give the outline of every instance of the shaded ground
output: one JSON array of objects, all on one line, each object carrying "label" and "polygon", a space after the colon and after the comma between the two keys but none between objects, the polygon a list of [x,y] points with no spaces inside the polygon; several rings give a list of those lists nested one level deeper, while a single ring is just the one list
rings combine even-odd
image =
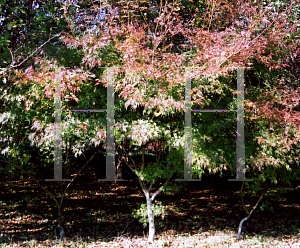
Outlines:
[{"label": "shaded ground", "polygon": [[[104,247],[107,242],[119,240],[121,242],[134,239],[145,241],[147,236],[147,230],[131,214],[136,205],[145,201],[137,181],[133,180],[120,182],[99,182],[89,179],[71,186],[66,198],[64,213],[65,218],[66,240],[83,241],[87,244],[91,242],[106,242],[95,246]],[[186,237],[194,237],[202,234],[201,240],[208,236],[215,235],[220,238],[227,234],[233,239],[237,232],[239,223],[246,215],[240,204],[240,196],[231,185],[221,185],[212,189],[200,182],[186,183],[186,189],[173,194],[159,194],[156,199],[172,207],[165,212],[164,220],[160,217],[156,218],[156,226],[157,238],[163,242],[162,246],[173,246],[177,236]],[[3,245],[16,244],[32,247],[32,239],[39,244],[46,245],[56,240],[56,229],[52,227],[57,217],[57,212],[52,199],[47,196],[41,188],[20,187],[1,184],[0,207],[1,218],[0,222],[1,232],[0,240]],[[296,245],[299,241],[300,225],[300,190],[294,190],[285,195],[282,201],[272,202],[274,213],[267,211],[256,210],[250,220],[245,222],[243,230],[244,239],[252,239],[258,237],[275,240],[287,239]],[[53,192],[59,189],[59,185],[54,182],[46,182],[47,188]],[[258,197],[247,197],[244,204],[254,206]],[[18,181],[13,183],[24,187],[24,182]],[[195,244],[187,247],[197,247],[198,237]],[[136,247],[143,247],[138,245],[132,245]],[[300,247],[298,246],[285,246],[289,247]]]}]

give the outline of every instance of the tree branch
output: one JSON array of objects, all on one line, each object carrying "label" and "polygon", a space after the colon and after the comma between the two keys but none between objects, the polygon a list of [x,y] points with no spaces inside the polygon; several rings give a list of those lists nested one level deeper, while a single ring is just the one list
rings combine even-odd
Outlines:
[{"label": "tree branch", "polygon": [[7,47],[7,48],[9,51],[11,55],[11,63],[13,66],[15,62],[14,61],[14,57],[10,48]]},{"label": "tree branch", "polygon": [[[135,164],[133,160],[122,146],[121,147],[125,154],[127,158],[129,157],[132,161],[135,168]],[[135,171],[130,165],[126,159],[124,159],[125,162],[130,169],[135,173]]]},{"label": "tree branch", "polygon": [[241,192],[241,199],[242,205],[247,214],[249,214],[249,212],[246,207],[243,200],[243,194],[242,190],[243,190],[244,183],[242,183]]},{"label": "tree branch", "polygon": [[151,200],[152,202],[156,196],[163,190],[164,186],[166,186],[170,180],[172,176],[170,177],[169,177],[165,183],[152,195]]},{"label": "tree branch", "polygon": [[57,207],[59,207],[59,204],[55,196],[48,190],[42,185],[41,185],[35,177],[30,173],[21,167],[18,166],[13,163],[7,161],[1,160],[3,161],[9,164],[10,164],[16,168],[21,170],[23,171],[31,177],[29,178],[31,178],[46,192],[55,202]]},{"label": "tree branch", "polygon": [[31,57],[46,44],[51,40],[54,39],[54,38],[59,36],[63,31],[61,31],[61,32],[57,34],[50,38],[45,42],[37,48],[28,56],[20,63],[16,65],[14,65],[13,57],[12,53],[9,48],[9,52],[10,51],[12,58],[12,66],[11,66],[7,68],[0,68],[3,70],[9,70],[13,68],[17,67],[21,65]]},{"label": "tree branch", "polygon": [[[72,183],[75,179],[82,171],[86,166],[94,157],[98,152],[98,150],[86,163],[80,170],[72,179],[68,184],[63,192],[61,202],[62,204],[63,198],[67,190]],[[85,156],[83,155],[85,158],[87,160]]]},{"label": "tree branch", "polygon": [[[241,50],[247,46],[248,46],[254,43],[255,39],[256,40],[264,34],[269,28],[273,26],[276,21],[275,19],[274,21],[270,23],[270,25],[265,28],[261,33],[252,40],[246,43],[246,45],[242,46],[241,47],[238,51],[234,52],[233,52],[222,61],[218,66],[219,67],[223,64],[231,57],[234,55],[238,54]],[[290,9],[293,5],[292,5],[288,8]]]},{"label": "tree branch", "polygon": [[237,236],[237,240],[238,240],[240,239],[242,226],[244,221],[248,220],[251,216],[253,212],[257,207],[259,203],[262,199],[263,198],[263,194],[262,194],[259,199],[255,206],[247,217],[243,219],[242,220],[239,225],[238,235]]}]

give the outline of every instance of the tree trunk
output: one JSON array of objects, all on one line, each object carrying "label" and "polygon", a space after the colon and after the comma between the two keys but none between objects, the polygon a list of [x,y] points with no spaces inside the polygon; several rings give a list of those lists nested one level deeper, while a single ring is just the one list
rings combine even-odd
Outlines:
[{"label": "tree trunk", "polygon": [[120,154],[120,156],[118,156],[118,160],[116,168],[116,179],[122,179],[122,162],[123,158]]},{"label": "tree trunk", "polygon": [[31,12],[32,8],[32,0],[29,0],[27,4],[28,4],[27,7],[28,5],[27,14],[27,35],[28,37],[28,33],[30,29],[30,25],[32,20],[32,16]]},{"label": "tree trunk", "polygon": [[152,207],[152,203],[150,197],[151,196],[146,196],[147,206],[147,211],[148,217],[149,227],[148,242],[153,242],[155,233],[155,228],[153,212]]},{"label": "tree trunk", "polygon": [[[249,219],[251,216],[253,212],[257,207],[259,203],[262,199],[263,198],[263,194],[262,194],[259,199],[258,201],[250,213],[246,218],[242,219],[239,225],[239,228],[237,236],[237,240],[239,240],[241,237],[241,233],[243,222]],[[245,206],[242,200],[242,203],[245,209]]]},{"label": "tree trunk", "polygon": [[60,208],[58,212],[58,220],[59,236],[60,236],[59,240],[62,241],[64,237],[64,232],[63,223],[62,208]]}]

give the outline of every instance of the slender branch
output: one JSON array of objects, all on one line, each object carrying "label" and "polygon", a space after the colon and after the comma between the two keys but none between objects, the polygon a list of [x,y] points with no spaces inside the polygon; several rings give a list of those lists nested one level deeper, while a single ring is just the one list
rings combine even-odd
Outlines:
[{"label": "slender branch", "polygon": [[[94,157],[97,153],[98,155],[98,151],[96,151],[94,155],[89,159],[90,160],[86,162],[86,163],[80,170],[73,178],[68,184],[65,189],[63,193],[63,197],[64,196],[67,190],[72,183],[75,179],[82,171],[86,166]],[[85,158],[87,160],[84,154],[83,155]]]},{"label": "slender branch", "polygon": [[[154,30],[154,35],[151,31],[153,38],[153,43],[154,43],[155,43],[155,41],[154,37],[156,37],[156,36],[158,25],[159,22],[156,22]],[[155,45],[156,44],[153,44],[152,60],[152,62],[151,64],[153,65],[154,56],[155,50],[158,46],[158,44],[155,48]],[[160,15],[161,14],[157,15],[160,16]],[[162,33],[159,34],[162,35]]]},{"label": "slender branch", "polygon": [[151,200],[152,202],[156,196],[163,190],[164,186],[166,186],[170,180],[172,176],[172,173],[171,175],[163,185],[152,195]]},{"label": "slender branch", "polygon": [[64,31],[62,31],[52,37],[50,38],[45,42],[37,48],[28,56],[23,61],[16,65],[13,65],[7,68],[2,68],[0,69],[8,70],[12,68],[13,68],[17,67],[21,65],[31,57],[46,44],[50,41],[56,37],[57,37]]},{"label": "slender branch", "polygon": [[150,183],[148,190],[150,193],[152,186],[152,184]]},{"label": "slender branch", "polygon": [[145,185],[142,180],[138,177],[138,180],[141,187],[146,197],[147,191],[149,193],[147,190]]},{"label": "slender branch", "polygon": [[11,55],[11,63],[13,66],[15,62],[14,61],[14,57],[10,48],[6,47],[9,51]]},{"label": "slender branch", "polygon": [[[231,57],[236,54],[237,54],[245,47],[251,45],[252,42],[252,45],[254,41],[260,37],[272,26],[273,26],[276,21],[275,19],[271,24],[267,27],[257,36],[252,40],[248,42],[247,42],[246,46],[242,46],[238,51],[234,52],[233,52],[221,62],[218,66],[219,67],[223,64]],[[291,6],[293,6],[292,4]]]},{"label": "slender branch", "polygon": [[239,240],[241,235],[241,233],[243,222],[249,219],[254,211],[257,207],[259,203],[262,199],[263,198],[263,194],[262,194],[259,199],[258,201],[250,213],[246,218],[242,219],[242,220],[239,225],[238,235],[237,236],[237,240]]},{"label": "slender branch", "polygon": [[244,182],[242,183],[241,192],[241,199],[242,205],[247,214],[249,214],[249,212],[246,207],[243,200],[243,193],[242,189],[243,191]]},{"label": "slender branch", "polygon": [[142,145],[142,170],[144,170],[145,166],[145,145]]},{"label": "slender branch", "polygon": [[[130,158],[134,166],[134,168],[135,166],[136,168],[135,163],[131,156],[126,152],[125,147],[124,149],[121,145],[121,147],[125,154],[127,158]],[[129,164],[125,158],[126,165],[127,164],[128,165],[130,169],[134,172],[134,170]]]},{"label": "slender branch", "polygon": [[125,162],[130,169],[135,173],[135,171],[132,167],[125,158],[124,160]]},{"label": "slender branch", "polygon": [[135,1],[139,9],[140,13],[143,18],[145,23],[148,27],[149,29],[149,25],[148,18],[147,20],[144,14],[143,14],[139,4],[138,5],[138,1],[137,0]]},{"label": "slender branch", "polygon": [[[132,167],[125,158],[124,160],[125,162],[130,169],[137,175],[138,179],[140,185],[145,195],[147,194],[147,192],[149,193],[150,189],[151,189],[152,185],[151,186],[150,184],[149,191],[147,191],[147,190],[146,186],[140,178],[136,173],[135,171]],[[135,164],[133,160],[128,154],[125,149],[121,146],[120,146],[128,158],[129,157],[130,157],[135,167]]]},{"label": "slender branch", "polygon": [[38,181],[32,174],[20,167],[14,164],[7,161],[5,161],[5,162],[10,164],[19,169],[23,171],[31,177],[42,189],[46,191],[49,195],[55,202],[57,207],[60,208],[61,205],[63,201],[64,196],[67,190],[71,184],[75,179],[81,172],[85,167],[93,158],[98,152],[96,152],[90,159],[90,160],[86,162],[86,163],[80,170],[76,175],[69,183],[63,192],[62,195],[60,202],[60,204],[57,200],[55,196],[42,185],[38,182]]},{"label": "slender branch", "polygon": [[[64,196],[63,183],[64,182],[60,182],[62,195],[61,194],[60,207],[61,208],[63,202]],[[61,212],[61,209],[60,210]]]},{"label": "slender branch", "polygon": [[211,25],[212,19],[213,14],[215,6],[215,2],[213,0],[212,7],[209,19],[211,20],[209,20],[208,31],[209,31]]},{"label": "slender branch", "polygon": [[158,144],[158,150],[159,148],[158,153],[157,163],[161,162],[160,161],[161,153],[161,146],[159,141]]},{"label": "slender branch", "polygon": [[41,185],[35,177],[30,173],[21,167],[18,166],[13,163],[6,161],[5,162],[9,164],[10,164],[16,168],[21,170],[23,171],[31,177],[29,178],[31,178],[46,192],[55,202],[57,207],[59,208],[59,204],[55,196],[48,190],[42,185]]}]

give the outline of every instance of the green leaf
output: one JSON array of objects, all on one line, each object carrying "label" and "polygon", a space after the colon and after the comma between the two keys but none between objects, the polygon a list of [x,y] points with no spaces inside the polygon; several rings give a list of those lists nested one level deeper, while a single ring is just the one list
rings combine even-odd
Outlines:
[{"label": "green leaf", "polygon": [[7,40],[9,38],[10,34],[8,31],[5,31],[4,35],[3,36],[4,39]]},{"label": "green leaf", "polygon": [[13,23],[8,23],[7,27],[9,31],[10,29],[11,31],[13,24]]},{"label": "green leaf", "polygon": [[35,20],[35,22],[39,22],[45,19],[45,17],[43,16],[38,16]]}]

